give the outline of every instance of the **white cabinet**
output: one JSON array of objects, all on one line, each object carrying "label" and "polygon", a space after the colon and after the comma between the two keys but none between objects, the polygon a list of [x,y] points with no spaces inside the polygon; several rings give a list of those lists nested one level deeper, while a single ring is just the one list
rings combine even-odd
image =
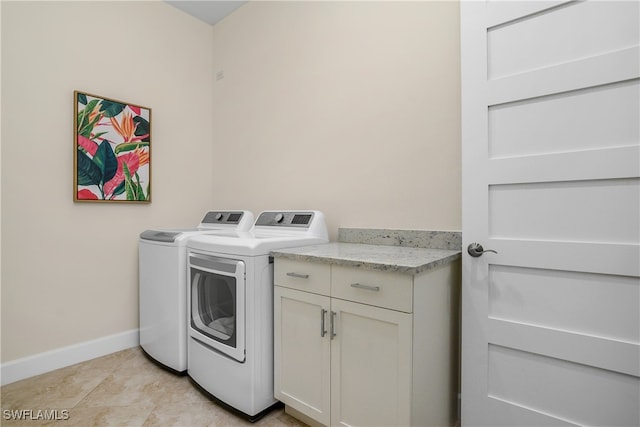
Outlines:
[{"label": "white cabinet", "polygon": [[411,421],[411,340],[412,320],[410,314],[332,298],[331,309],[334,314],[336,334],[331,344],[331,425],[356,426],[396,426],[409,425]]},{"label": "white cabinet", "polygon": [[276,398],[304,414],[327,426],[330,421],[330,343],[326,330],[322,327],[327,318],[330,307],[330,298],[328,297],[277,286],[274,292],[275,300],[274,312],[276,331],[274,335],[275,367],[274,387]]},{"label": "white cabinet", "polygon": [[290,408],[323,425],[365,426],[452,425],[455,420],[455,399],[457,388],[457,276],[454,263],[416,275],[385,272],[360,268],[276,258],[275,267],[275,396]]}]

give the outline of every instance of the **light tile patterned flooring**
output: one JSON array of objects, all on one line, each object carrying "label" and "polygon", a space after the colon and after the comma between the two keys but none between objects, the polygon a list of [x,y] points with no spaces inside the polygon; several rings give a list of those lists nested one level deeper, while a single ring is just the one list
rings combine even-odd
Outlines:
[{"label": "light tile patterned flooring", "polygon": [[[3,386],[0,390],[2,413],[0,423],[3,427],[20,426],[46,426],[67,427],[114,426],[122,427],[147,426],[181,426],[188,427],[211,426],[277,426],[300,427],[304,424],[284,413],[283,409],[276,409],[254,424],[238,417],[210,400],[194,387],[186,376],[177,376],[157,366],[146,358],[141,349],[133,348]],[[39,410],[57,411],[58,420],[37,420]],[[8,411],[32,411],[27,420],[14,420]],[[68,419],[64,420],[65,414],[68,410]]]}]

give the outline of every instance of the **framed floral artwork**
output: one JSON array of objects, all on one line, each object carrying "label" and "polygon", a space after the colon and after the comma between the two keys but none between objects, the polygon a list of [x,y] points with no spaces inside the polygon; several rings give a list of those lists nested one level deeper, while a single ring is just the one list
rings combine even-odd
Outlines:
[{"label": "framed floral artwork", "polygon": [[130,202],[147,203],[151,202],[151,109],[144,107],[82,92],[74,91],[74,202]]}]

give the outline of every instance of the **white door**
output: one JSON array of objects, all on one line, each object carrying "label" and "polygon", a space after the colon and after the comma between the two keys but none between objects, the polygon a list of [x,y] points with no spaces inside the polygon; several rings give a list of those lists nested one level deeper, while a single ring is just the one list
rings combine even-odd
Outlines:
[{"label": "white door", "polygon": [[190,278],[187,297],[190,302],[187,313],[189,319],[188,335],[208,346],[242,363],[246,360],[245,321],[246,266],[243,261],[224,258],[190,252],[188,265]]},{"label": "white door", "polygon": [[411,422],[412,314],[331,298],[331,305],[331,410],[331,426],[409,426]]},{"label": "white door", "polygon": [[[462,425],[546,426],[550,425],[640,426],[640,138],[639,1],[533,2],[461,2],[463,205],[462,371]],[[472,241],[498,252],[471,258],[465,250]]]},{"label": "white door", "polygon": [[298,411],[325,425],[330,425],[330,367],[330,349],[329,322],[330,298],[326,296],[275,286],[274,311],[274,386],[276,398]]}]

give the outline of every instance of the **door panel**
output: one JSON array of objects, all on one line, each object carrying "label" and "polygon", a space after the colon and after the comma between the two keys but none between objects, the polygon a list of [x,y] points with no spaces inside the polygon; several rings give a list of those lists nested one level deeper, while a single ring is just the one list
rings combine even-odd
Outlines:
[{"label": "door panel", "polygon": [[[610,179],[606,180],[590,180],[500,185],[491,185],[488,190],[489,230],[489,238],[506,238],[522,240],[554,240],[580,242],[602,242],[631,243],[636,244],[640,242],[640,179]],[[629,208],[619,209],[628,204]]]},{"label": "door panel", "polygon": [[637,403],[640,398],[640,53],[640,2],[461,2],[462,75],[463,246],[476,242],[499,253],[463,258],[462,425],[639,425],[640,419]]},{"label": "door panel", "polygon": [[[544,11],[526,15],[510,21],[498,24],[487,29],[488,72],[489,80],[594,56],[623,48],[637,45],[638,34],[637,29],[638,3],[630,1],[611,2],[597,1],[565,3]],[[609,26],[613,21],[617,24],[616,28]],[[536,37],[542,33],[545,37]]]},{"label": "door panel", "polygon": [[[489,103],[489,107],[515,101],[555,94],[634,79],[638,77],[637,71],[639,64],[640,49],[636,46],[613,51],[597,56],[585,58],[571,62],[560,63],[556,65],[498,79],[484,81],[491,93],[486,94]],[[483,37],[479,42],[485,42]],[[482,55],[482,51],[476,53]]]},{"label": "door panel", "polygon": [[355,426],[390,426],[411,425],[411,347],[412,319],[411,314],[359,304],[332,298],[332,311],[336,313],[336,337],[332,340],[331,355],[332,389],[332,425]]},{"label": "door panel", "polygon": [[[640,324],[636,315],[640,310],[640,289],[635,278],[626,276],[594,274],[570,271],[525,268],[511,266],[489,265],[489,295],[488,318],[493,319],[538,326],[580,334],[612,338],[637,344],[640,336]],[[592,310],[599,306],[608,307],[604,310]],[[582,298],[574,298],[580,294]]]},{"label": "door panel", "polygon": [[584,425],[609,426],[613,425],[624,426],[638,425],[638,418],[630,417],[630,408],[637,407],[640,397],[636,377],[555,358],[499,346],[491,344],[489,348],[489,363],[488,394],[493,398],[552,415],[560,419],[569,420]]},{"label": "door panel", "polygon": [[530,99],[489,106],[489,155],[491,159],[519,156],[601,149],[633,145],[639,138],[640,129],[633,125],[633,117],[640,116],[640,107],[637,102],[640,91],[640,83],[636,80],[632,80],[593,87]]},{"label": "door panel", "polygon": [[[274,291],[275,299],[274,313],[275,317],[274,326],[275,330],[274,357],[275,375],[274,379],[275,397],[286,404],[306,415],[327,425],[330,421],[330,340],[328,335],[330,298],[319,295],[276,286]],[[325,319],[325,329],[321,329],[323,312]]]}]

